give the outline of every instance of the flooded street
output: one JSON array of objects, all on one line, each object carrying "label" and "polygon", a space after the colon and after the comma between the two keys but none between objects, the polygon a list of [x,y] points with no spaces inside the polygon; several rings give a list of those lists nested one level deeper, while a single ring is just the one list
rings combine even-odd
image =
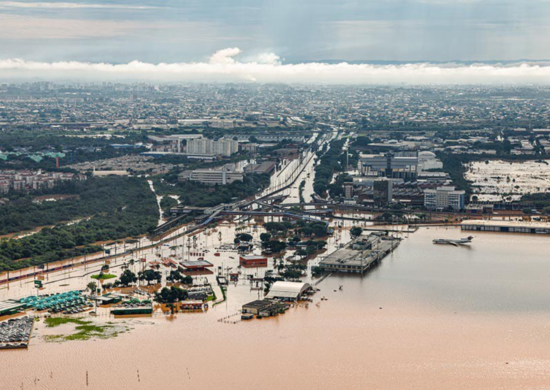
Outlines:
[{"label": "flooded street", "polygon": [[[201,313],[122,320],[131,330],[113,339],[47,343],[39,337],[43,326],[39,323],[29,350],[0,352],[0,378],[6,389],[35,388],[39,389],[112,388],[124,389],[177,388],[298,388],[457,389],[462,388],[507,389],[546,388],[550,374],[550,339],[548,309],[550,263],[545,249],[548,245],[548,237],[520,235],[478,234],[470,248],[432,245],[433,238],[459,238],[463,234],[456,228],[423,228],[407,237],[396,251],[364,277],[332,275],[317,285],[322,290],[313,297],[316,304],[323,295],[329,298],[318,306],[297,307],[276,318],[233,323],[216,321],[235,314],[242,304],[255,299],[263,293],[251,290],[244,280],[229,286],[227,301]],[[217,266],[235,267],[239,257],[233,252],[222,252],[218,258],[208,252],[206,258]],[[219,244],[219,233],[210,231],[196,239],[198,248],[206,249]],[[219,226],[223,241],[235,234],[235,225]],[[331,239],[330,247],[348,239],[344,230]],[[256,238],[261,230],[246,227]]]},{"label": "flooded street", "polygon": [[148,184],[151,190],[155,196],[159,213],[159,219],[157,225],[158,226],[162,225],[164,223],[163,214],[161,206],[161,202],[163,197],[158,195],[157,194],[154,187],[152,180],[147,180]]}]

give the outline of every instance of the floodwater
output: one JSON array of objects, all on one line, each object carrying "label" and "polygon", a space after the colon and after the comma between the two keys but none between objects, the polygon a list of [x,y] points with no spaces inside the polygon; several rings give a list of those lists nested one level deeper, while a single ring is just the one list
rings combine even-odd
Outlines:
[{"label": "floodwater", "polygon": [[472,162],[468,164],[468,169],[465,174],[465,178],[472,181],[475,192],[479,200],[486,201],[499,201],[505,198],[509,200],[520,200],[522,195],[533,193],[544,193],[550,191],[550,179],[549,160],[539,161],[511,162],[499,160],[491,160],[487,162],[482,161]]},{"label": "floodwater", "polygon": [[[213,388],[236,389],[260,388],[271,389],[349,389],[550,389],[550,293],[549,237],[486,233],[477,235],[471,247],[457,247],[431,244],[433,238],[458,238],[464,236],[457,228],[429,228],[407,235],[396,251],[364,277],[332,275],[317,285],[321,290],[308,307],[297,307],[276,318],[233,323],[239,316],[232,316],[224,322],[217,321],[235,314],[242,304],[262,295],[242,281],[229,287],[227,301],[203,313],[124,320],[131,330],[114,339],[47,343],[40,338],[40,324],[29,350],[0,352],[0,381],[2,389],[90,389]],[[210,239],[213,245],[216,240],[215,233]]]},{"label": "floodwater", "polygon": [[155,196],[156,197],[157,205],[159,213],[159,219],[157,225],[158,226],[162,225],[164,223],[163,214],[161,206],[161,203],[163,196],[157,195],[152,180],[148,180],[148,183],[151,190]]}]

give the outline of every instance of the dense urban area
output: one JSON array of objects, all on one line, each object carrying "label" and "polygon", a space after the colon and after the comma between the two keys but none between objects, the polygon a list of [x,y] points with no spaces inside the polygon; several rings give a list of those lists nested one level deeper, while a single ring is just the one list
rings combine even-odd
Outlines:
[{"label": "dense urban area", "polygon": [[[65,84],[38,82],[0,85],[0,286],[6,286],[1,295],[0,316],[9,321],[0,323],[0,348],[28,348],[35,326],[43,342],[112,338],[131,329],[126,321],[113,323],[114,319],[167,316],[187,312],[208,312],[223,303],[233,305],[217,321],[226,324],[281,315],[292,308],[306,308],[327,301],[322,281],[342,273],[368,274],[398,247],[406,235],[428,227],[454,227],[464,231],[550,234],[550,87],[348,87],[227,84],[223,85]],[[470,245],[473,237],[458,239],[448,237],[433,240],[433,244]],[[73,325],[74,332],[53,334],[51,328]],[[333,290],[343,291],[343,283]]]}]

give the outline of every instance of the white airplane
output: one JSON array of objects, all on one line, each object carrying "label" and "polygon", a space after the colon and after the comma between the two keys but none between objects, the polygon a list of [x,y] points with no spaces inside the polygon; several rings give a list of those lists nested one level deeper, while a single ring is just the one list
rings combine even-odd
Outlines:
[{"label": "white airplane", "polygon": [[466,238],[462,238],[458,240],[446,239],[434,239],[433,242],[435,244],[446,244],[456,246],[466,245],[471,244],[472,241],[474,237],[470,236]]}]

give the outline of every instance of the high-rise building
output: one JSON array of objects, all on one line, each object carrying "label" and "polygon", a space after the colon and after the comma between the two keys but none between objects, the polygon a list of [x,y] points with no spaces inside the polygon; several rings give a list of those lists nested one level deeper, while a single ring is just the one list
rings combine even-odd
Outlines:
[{"label": "high-rise building", "polygon": [[344,190],[344,195],[346,199],[350,199],[353,198],[354,194],[353,182],[347,182],[343,184]]},{"label": "high-rise building", "polygon": [[222,139],[213,142],[213,148],[214,154],[219,155],[226,156],[230,156],[233,154],[238,152],[238,141],[230,139]]},{"label": "high-rise building", "polygon": [[376,206],[385,206],[391,203],[393,194],[392,193],[392,181],[385,178],[381,178],[373,181],[373,201]]},{"label": "high-rise building", "polygon": [[465,203],[465,191],[456,190],[454,186],[443,186],[435,189],[428,189],[424,191],[424,206],[431,210],[443,210],[448,209],[459,210],[464,209]]},{"label": "high-rise building", "polygon": [[217,141],[209,139],[204,138],[200,139],[189,140],[187,143],[187,154],[192,155],[219,155],[228,157],[237,152],[238,152],[238,142],[230,139],[221,139]]},{"label": "high-rise building", "polygon": [[407,180],[413,180],[417,177],[419,161],[417,151],[412,151],[408,152],[399,152],[395,153],[389,152],[385,154],[371,155],[361,155],[360,162],[361,174],[369,176],[377,176],[389,178],[399,178]]}]

